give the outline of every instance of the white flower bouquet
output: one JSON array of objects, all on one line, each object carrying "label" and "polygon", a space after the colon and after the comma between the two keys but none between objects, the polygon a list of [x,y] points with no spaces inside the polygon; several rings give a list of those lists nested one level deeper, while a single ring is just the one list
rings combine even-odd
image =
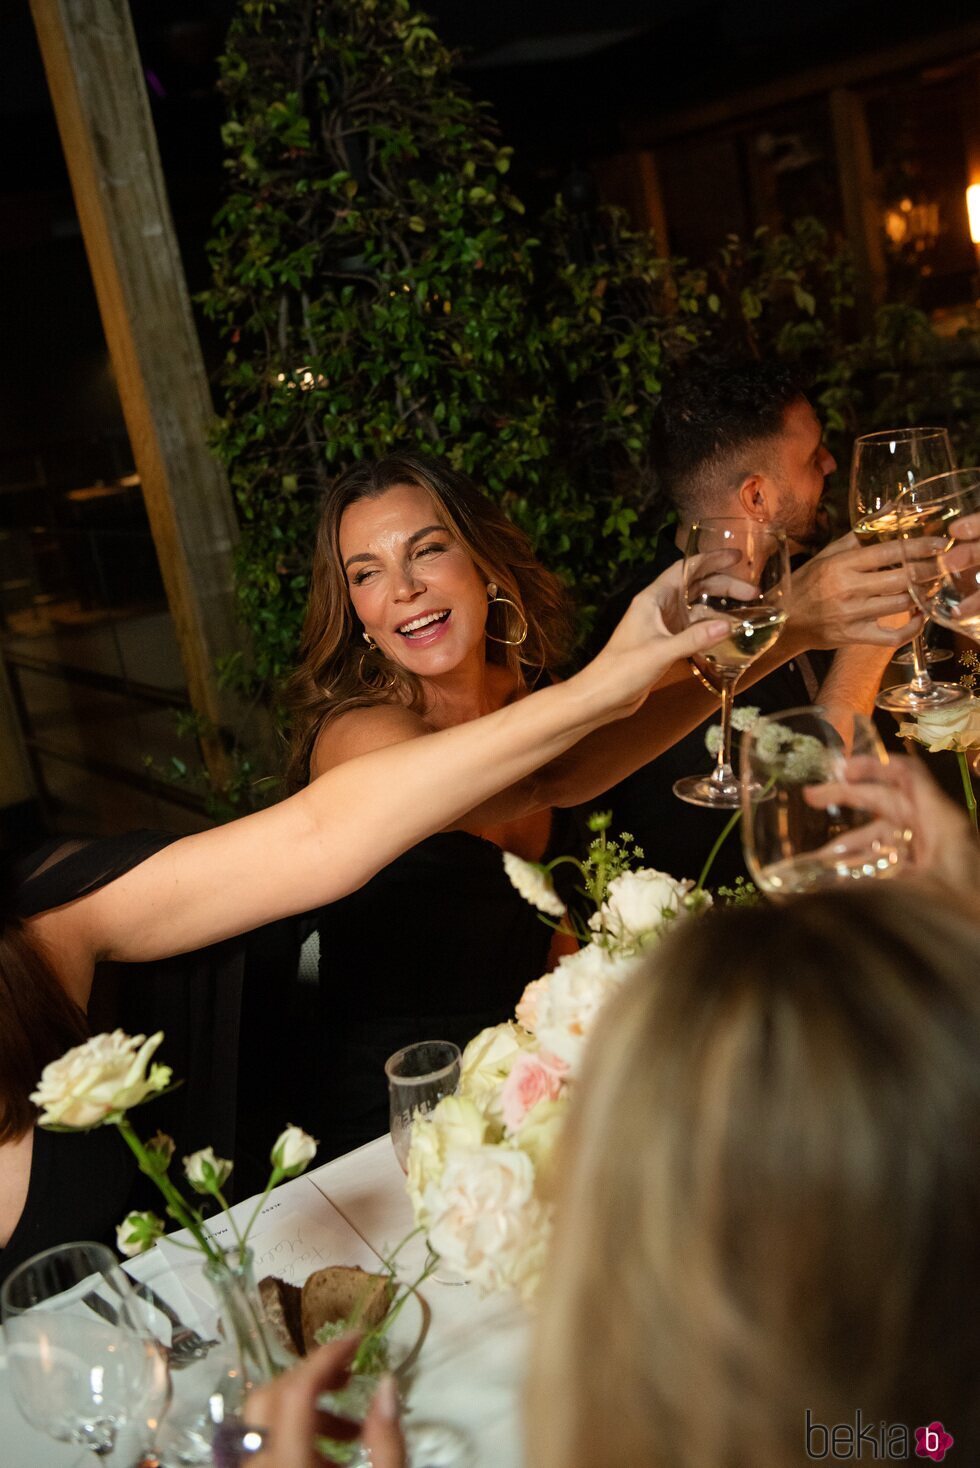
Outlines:
[{"label": "white flower bouquet", "polygon": [[968,671],[960,682],[970,695],[960,702],[932,709],[918,715],[911,721],[900,723],[899,736],[917,742],[931,753],[950,751],[956,754],[961,776],[966,808],[976,830],[978,822],[977,805],[972,783],[970,758],[976,759],[980,746],[980,697],[973,691],[980,675],[980,657],[971,650],[960,655],[959,660]]},{"label": "white flower bouquet", "polygon": [[[516,888],[557,929],[575,935],[582,947],[561,957],[553,971],[528,985],[516,1009],[516,1020],[484,1030],[471,1041],[463,1053],[459,1094],[445,1099],[413,1124],[407,1183],[416,1218],[445,1269],[486,1293],[511,1289],[527,1300],[534,1294],[547,1248],[551,1224],[550,1173],[569,1098],[593,1023],[610,996],[643,963],[644,955],[670,927],[711,905],[703,886],[646,868],[630,869],[642,853],[625,834],[617,842],[606,839],[609,816],[597,815],[589,822],[596,836],[586,862],[562,856],[547,866],[526,862],[509,852],[504,855],[505,870]],[[552,869],[566,862],[578,867],[593,912],[584,924],[569,918],[552,882]]]}]

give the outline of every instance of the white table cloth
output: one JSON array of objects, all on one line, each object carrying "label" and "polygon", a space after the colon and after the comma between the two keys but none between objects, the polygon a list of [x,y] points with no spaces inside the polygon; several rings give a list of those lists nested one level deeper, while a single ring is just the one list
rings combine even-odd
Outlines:
[{"label": "white table cloth", "polygon": [[[519,1305],[501,1298],[479,1299],[471,1287],[428,1281],[422,1288],[433,1315],[409,1397],[414,1420],[438,1419],[463,1428],[475,1442],[477,1468],[520,1468],[519,1398],[527,1343],[527,1320]],[[411,1232],[413,1219],[402,1176],[387,1135],[278,1188],[269,1198],[254,1233],[258,1272],[300,1278],[325,1263],[369,1266]],[[82,1449],[53,1442],[30,1427],[20,1416],[11,1395],[4,1356],[0,1355],[0,1465],[4,1468],[66,1468],[78,1460]],[[166,1273],[175,1251],[164,1242],[131,1266],[135,1276],[150,1281]],[[400,1255],[399,1272],[404,1279],[419,1273],[425,1250],[421,1239],[414,1239]],[[252,1200],[236,1206],[236,1217],[249,1217],[256,1203]]]}]

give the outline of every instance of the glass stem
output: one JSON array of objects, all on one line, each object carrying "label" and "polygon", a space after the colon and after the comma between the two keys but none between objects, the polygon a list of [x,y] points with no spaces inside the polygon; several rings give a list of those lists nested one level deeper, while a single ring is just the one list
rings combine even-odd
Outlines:
[{"label": "glass stem", "polygon": [[711,778],[716,784],[725,784],[733,778],[731,763],[731,733],[734,691],[738,678],[737,674],[732,677],[721,676],[719,690],[721,701],[721,728],[722,734],[715,766]]},{"label": "glass stem", "polygon": [[930,690],[932,682],[928,669],[924,632],[920,632],[912,639],[912,651],[914,670],[914,674],[911,680],[911,688],[914,693],[924,694]]}]

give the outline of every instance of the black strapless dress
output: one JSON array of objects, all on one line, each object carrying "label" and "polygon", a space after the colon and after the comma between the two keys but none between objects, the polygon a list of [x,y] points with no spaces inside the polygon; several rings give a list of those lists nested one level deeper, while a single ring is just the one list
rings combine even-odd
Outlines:
[{"label": "black strapless dress", "polygon": [[[424,1039],[447,1039],[463,1047],[481,1028],[512,1018],[514,1007],[527,983],[545,971],[552,932],[513,888],[504,871],[500,847],[469,833],[451,832],[430,837],[393,862],[357,892],[321,911],[318,921],[320,937],[320,1040],[317,1057],[321,1112],[319,1124],[324,1159],[356,1147],[388,1130],[388,1103],[384,1061],[402,1046]],[[570,848],[571,832],[564,818],[553,822],[548,855]]]}]

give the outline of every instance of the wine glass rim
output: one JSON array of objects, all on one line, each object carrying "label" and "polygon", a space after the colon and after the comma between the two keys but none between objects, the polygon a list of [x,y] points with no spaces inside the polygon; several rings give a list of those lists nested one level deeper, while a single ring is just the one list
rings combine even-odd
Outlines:
[{"label": "wine glass rim", "polygon": [[899,428],[879,430],[856,437],[853,445],[890,442],[903,442],[914,436],[923,438],[930,437],[941,437],[948,438],[948,429],[937,425],[924,425]]},{"label": "wine glass rim", "polygon": [[[389,1082],[395,1082],[400,1085],[427,1084],[448,1074],[461,1060],[460,1048],[453,1042],[437,1039],[417,1041],[398,1050],[386,1060],[384,1068]],[[394,1073],[396,1067],[407,1053],[422,1045],[432,1045],[444,1047],[455,1052],[447,1064],[435,1070],[416,1076],[407,1076]]]},{"label": "wine glass rim", "polygon": [[724,527],[734,527],[745,533],[766,533],[780,540],[786,541],[786,531],[776,523],[757,521],[747,517],[731,516],[705,516],[693,522],[689,534],[693,534],[694,531],[717,526]]},{"label": "wine glass rim", "polygon": [[[930,486],[937,486],[940,481],[951,481],[961,476],[974,476],[970,488],[980,485],[980,466],[968,466],[943,471],[938,474],[919,480],[913,485],[907,486],[900,491],[897,499],[914,495],[917,501],[921,502],[923,498],[922,491]],[[936,503],[955,498],[961,491],[956,489],[951,489],[944,492],[937,491],[924,496],[929,502]]]},{"label": "wine glass rim", "polygon": [[50,1246],[24,1260],[7,1275],[0,1288],[0,1316],[6,1317],[9,1313],[24,1314],[29,1308],[10,1303],[9,1288],[12,1283],[23,1276],[27,1271],[41,1265],[52,1256],[76,1250],[89,1250],[105,1256],[109,1266],[123,1273],[121,1262],[109,1246],[99,1241],[91,1240],[74,1240]]}]

